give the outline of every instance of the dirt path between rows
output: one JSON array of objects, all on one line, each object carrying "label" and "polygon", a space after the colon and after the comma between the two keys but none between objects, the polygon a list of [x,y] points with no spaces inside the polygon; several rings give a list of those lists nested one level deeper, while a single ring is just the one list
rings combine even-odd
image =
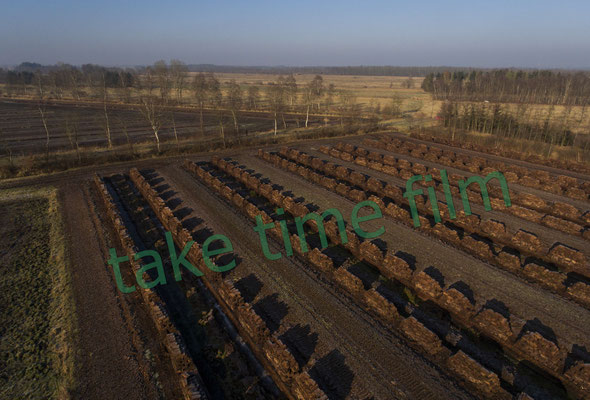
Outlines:
[{"label": "dirt path between rows", "polygon": [[78,317],[78,328],[79,342],[77,347],[75,379],[78,385],[73,397],[80,399],[123,399],[127,400],[140,399],[157,399],[158,395],[153,385],[146,381],[141,373],[137,354],[132,343],[132,339],[109,271],[106,264],[106,253],[107,249],[99,227],[95,226],[83,188],[82,182],[65,185],[60,188],[60,200],[63,205],[66,236],[69,240],[69,248],[72,271],[72,282]]},{"label": "dirt path between rows", "polygon": [[[348,380],[350,393],[344,393],[346,398],[359,398],[372,393],[377,399],[406,398],[434,399],[443,398],[471,398],[465,392],[419,355],[414,352],[400,339],[376,324],[365,312],[337,293],[326,283],[321,283],[316,275],[305,268],[296,259],[283,256],[280,260],[270,261],[263,256],[257,234],[252,229],[254,225],[230,205],[222,201],[187,172],[177,166],[170,166],[155,171],[174,194],[171,198],[181,200],[180,209],[188,208],[185,218],[196,218],[200,220],[198,229],[210,229],[210,233],[223,234],[229,237],[236,253],[243,261],[229,274],[232,279],[239,280],[253,274],[262,281],[262,287],[251,301],[257,307],[260,300],[272,295],[279,296],[271,303],[275,308],[287,306],[284,315],[279,312],[278,321],[282,327],[301,325],[312,334],[317,334],[317,343],[304,369],[317,368],[334,374],[338,371],[344,371],[344,376],[335,375],[335,379]],[[271,241],[271,251],[275,253],[281,250],[275,241]],[[271,309],[270,314],[277,313]]]},{"label": "dirt path between rows", "polygon": [[[479,215],[483,219],[494,219],[503,222],[513,232],[523,229],[536,234],[541,240],[550,245],[556,242],[564,243],[587,254],[590,254],[590,241],[584,239],[580,236],[568,234],[515,216],[501,211],[496,210],[486,211],[482,205],[474,202],[470,202],[472,212]],[[405,190],[406,180],[389,175],[379,171],[373,170],[367,167],[363,167],[322,153],[317,150],[317,146],[307,145],[309,146],[293,146],[298,149],[318,158],[332,162],[338,165],[342,165],[350,169],[398,186]],[[453,196],[455,206],[457,210],[463,210],[461,197]],[[446,203],[444,195],[439,189],[436,194],[439,200]],[[415,185],[416,189],[421,186]]]},{"label": "dirt path between rows", "polygon": [[[416,269],[422,270],[432,265],[444,273],[446,285],[461,280],[470,286],[476,295],[476,299],[481,305],[482,297],[489,300],[496,299],[506,305],[511,313],[513,327],[523,326],[524,320],[532,320],[536,318],[553,330],[557,338],[564,339],[571,344],[578,344],[590,348],[590,336],[587,331],[590,324],[590,311],[573,302],[539,288],[530,285],[510,273],[483,262],[453,247],[428,237],[384,215],[380,220],[364,222],[363,230],[373,231],[384,225],[386,232],[379,237],[388,244],[388,251],[401,250],[416,257]],[[355,203],[308,181],[297,175],[279,169],[252,155],[245,155],[234,158],[242,164],[283,187],[283,191],[292,191],[295,198],[302,196],[305,200],[304,204],[311,202],[324,210],[331,208],[338,208],[344,217],[345,222],[350,223],[350,216]],[[516,315],[523,320],[515,319]]]}]

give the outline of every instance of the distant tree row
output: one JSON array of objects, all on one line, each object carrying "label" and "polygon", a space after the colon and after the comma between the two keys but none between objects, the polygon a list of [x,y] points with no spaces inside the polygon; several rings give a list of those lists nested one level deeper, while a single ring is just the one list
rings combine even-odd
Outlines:
[{"label": "distant tree row", "polygon": [[585,105],[590,103],[590,72],[570,72],[545,70],[541,71],[505,70],[483,71],[479,70],[467,71],[448,71],[428,74],[421,85],[424,90],[431,93],[435,99],[457,101],[483,101],[507,103],[519,103]]},{"label": "distant tree row", "polygon": [[529,105],[524,104],[520,105],[515,112],[511,112],[508,105],[479,103],[462,103],[446,101],[442,106],[438,116],[444,126],[452,130],[475,131],[505,137],[539,141],[556,145],[569,146],[577,144],[577,134],[572,133],[568,120],[566,111],[561,116],[553,116],[550,112],[543,117],[531,118]]},{"label": "distant tree row", "polygon": [[[26,63],[12,70],[0,70],[0,83],[4,83],[4,95],[9,97],[22,95],[36,97],[42,100],[67,98],[100,100],[106,104],[118,101],[127,103],[144,104],[147,98],[163,105],[194,104],[198,106],[201,122],[203,110],[224,108],[230,112],[237,127],[236,111],[243,110],[270,111],[279,126],[280,119],[284,123],[283,113],[287,111],[305,113],[305,126],[308,125],[310,115],[320,113],[338,113],[344,118],[350,114],[358,114],[356,99],[349,92],[337,91],[333,84],[326,85],[321,75],[317,75],[305,85],[298,84],[293,74],[280,75],[276,80],[265,84],[261,82],[240,85],[233,80],[222,85],[212,72],[200,72],[196,74],[189,74],[189,68],[180,60],[173,60],[168,63],[162,60],[150,66],[133,69],[110,68],[89,64],[78,67],[66,64],[60,64],[51,68],[31,63]],[[351,109],[357,110],[351,113]]]},{"label": "distant tree row", "polygon": [[79,68],[66,64],[62,64],[55,68],[41,68],[32,72],[28,69],[0,70],[0,83],[4,83],[6,95],[30,95],[32,89],[39,98],[45,98],[49,96],[60,99],[67,95],[77,99],[101,94],[104,88],[117,88],[122,89],[131,87],[136,83],[137,75],[135,71],[115,68],[107,68],[90,64],[83,65]]},{"label": "distant tree row", "polygon": [[465,70],[465,68],[451,67],[423,67],[411,66],[407,67],[393,66],[318,66],[299,67],[279,66],[272,67],[264,66],[228,66],[208,64],[192,64],[188,66],[189,71],[198,71],[220,73],[257,73],[274,74],[278,75],[283,74],[310,74],[333,75],[383,76],[404,76],[423,77],[430,73],[459,70]]},{"label": "distant tree row", "polygon": [[[268,113],[273,122],[274,134],[280,129],[287,129],[287,119],[294,120],[297,127],[308,127],[312,115],[317,123],[319,114],[325,123],[338,118],[341,125],[353,123],[363,116],[373,119],[380,116],[401,117],[401,98],[392,95],[392,102],[383,107],[373,104],[363,108],[351,91],[339,90],[332,84],[326,84],[320,74],[303,84],[298,83],[294,74],[281,74],[272,81],[240,84],[234,80],[222,82],[211,72],[201,72],[190,74],[187,65],[178,60],[172,60],[168,63],[162,60],[149,66],[131,69],[111,68],[88,64],[77,67],[63,63],[51,68],[29,63],[8,71],[0,71],[0,82],[4,84],[2,96],[22,96],[39,99],[38,110],[46,132],[46,152],[48,158],[50,133],[47,127],[46,107],[48,99],[59,99],[90,100],[101,105],[101,119],[108,148],[113,147],[112,130],[112,109],[116,103],[126,103],[140,111],[151,129],[157,149],[160,150],[160,136],[164,128],[172,132],[177,142],[175,115],[178,111],[178,106],[196,106],[199,124],[198,132],[201,137],[216,130],[225,144],[227,132],[238,139],[247,132],[241,121],[245,112],[255,111]],[[205,110],[209,119],[206,128],[204,118]],[[405,87],[412,87],[410,79]],[[211,125],[211,117],[218,122]]]},{"label": "distant tree row", "polygon": [[[301,67],[279,66],[234,66],[207,64],[189,64],[185,66],[189,72],[237,73],[260,73],[277,75],[302,74],[337,75],[380,76],[400,76],[423,77],[431,74],[435,74],[447,72],[464,71],[470,72],[476,69],[471,68],[441,66],[435,67],[403,66],[316,66]],[[12,69],[14,72],[32,72],[41,71],[45,73],[58,69],[65,64],[60,63],[55,65],[43,65],[38,63],[24,62]],[[136,70],[141,71],[147,67],[135,67]]]}]

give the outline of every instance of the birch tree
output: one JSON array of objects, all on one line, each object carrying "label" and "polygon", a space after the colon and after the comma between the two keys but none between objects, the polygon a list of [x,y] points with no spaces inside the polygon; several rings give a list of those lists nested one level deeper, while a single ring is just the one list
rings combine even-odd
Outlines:
[{"label": "birch tree", "polygon": [[154,135],[154,137],[158,153],[160,153],[160,139],[159,134],[164,122],[165,117],[164,108],[164,102],[162,99],[155,96],[143,95],[140,100],[140,111],[150,126]]},{"label": "birch tree", "polygon": [[200,128],[201,136],[204,136],[204,127],[203,112],[208,96],[209,89],[208,80],[206,76],[201,72],[194,76],[192,87],[193,86],[194,95],[199,111]]},{"label": "birch tree", "polygon": [[238,129],[237,114],[241,107],[243,102],[243,94],[240,86],[232,79],[229,83],[226,102],[233,116],[234,126],[236,134],[238,133]]},{"label": "birch tree", "polygon": [[224,147],[226,147],[226,141],[225,134],[223,118],[224,119],[223,95],[219,81],[215,78],[214,74],[209,75],[207,80],[208,94],[208,101],[212,108],[217,110],[218,121],[220,129],[220,135],[222,139]]},{"label": "birch tree", "polygon": [[252,110],[256,110],[260,101],[260,92],[258,86],[253,85],[248,87],[247,92],[247,108]]},{"label": "birch tree", "polygon": [[278,115],[282,112],[284,108],[285,98],[285,93],[284,86],[280,85],[280,81],[276,83],[270,82],[266,88],[266,93],[271,113],[274,119],[274,135],[277,136],[277,123]]},{"label": "birch tree", "polygon": [[182,95],[186,82],[188,69],[184,63],[184,62],[174,59],[170,63],[170,73],[173,84],[176,91],[176,98],[178,102],[182,102]]},{"label": "birch tree", "polygon": [[161,60],[154,63],[153,70],[158,87],[159,87],[160,97],[163,102],[167,102],[171,86],[170,72],[168,67],[165,61]]},{"label": "birch tree", "polygon": [[112,142],[110,126],[109,116],[107,104],[108,104],[108,89],[106,81],[106,72],[107,71],[103,70],[101,76],[100,88],[103,106],[104,124],[105,129],[105,133],[107,140],[107,145],[110,150],[112,147]]}]

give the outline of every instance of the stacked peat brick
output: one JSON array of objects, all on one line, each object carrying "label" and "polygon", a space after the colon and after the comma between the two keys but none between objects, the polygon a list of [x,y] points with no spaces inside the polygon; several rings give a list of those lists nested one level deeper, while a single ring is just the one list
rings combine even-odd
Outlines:
[{"label": "stacked peat brick", "polygon": [[[581,236],[590,240],[590,211],[580,210],[569,204],[557,201],[553,202],[544,200],[533,194],[509,190],[512,205],[508,208],[504,202],[501,187],[489,185],[488,190],[491,205],[494,209],[503,211],[523,219],[543,225],[569,234]],[[420,181],[415,183],[425,187],[438,185],[438,190],[442,190],[442,185],[439,168],[429,167],[422,164],[393,156],[372,151],[349,144],[339,143],[336,147],[337,153],[328,148],[324,148],[325,153],[335,155],[344,160],[365,164],[367,159],[371,160],[368,167],[399,178],[407,179],[416,174],[431,174],[434,180],[428,183]],[[454,196],[460,196],[458,181],[468,179],[466,175],[452,173],[448,176],[450,185],[449,189]],[[465,190],[470,202],[482,204],[483,200],[477,187],[472,189],[471,185]],[[366,144],[372,147],[387,149],[393,146],[381,142],[366,140]],[[467,164],[465,168],[476,173],[480,173],[480,168],[478,164]],[[423,157],[427,160],[437,162],[436,154],[427,153]],[[481,173],[495,172],[492,168],[484,168]],[[506,173],[504,177],[515,179],[510,173]]]},{"label": "stacked peat brick", "polygon": [[[495,340],[503,337],[503,344],[511,349],[510,354],[519,354],[528,361],[547,358],[544,354],[539,355],[535,352],[525,354],[520,350],[507,318],[500,322],[496,319],[500,314],[490,309],[475,310],[475,306],[471,302],[463,293],[452,287],[444,291],[436,280],[424,272],[414,274],[409,265],[403,260],[393,255],[384,256],[376,246],[369,242],[362,242],[352,231],[347,231],[349,242],[344,245],[350,252],[359,258],[375,265],[383,275],[391,279],[396,279],[410,287],[422,299],[434,301],[449,312],[464,327],[477,328],[485,335]],[[436,359],[457,360],[443,345],[437,335],[413,317],[404,318],[399,315],[395,306],[374,289],[364,290],[362,281],[342,267],[335,269],[330,258],[315,248],[304,255],[298,245],[298,236],[292,235],[291,240],[294,250],[311,264],[343,288],[345,292],[357,299],[369,310],[384,320],[400,327],[411,343]],[[502,397],[506,394],[500,386],[498,376],[485,368],[465,354],[461,354],[461,359],[470,358],[469,366],[478,365],[476,369],[462,369],[459,361],[449,361],[449,368],[470,386],[475,386],[478,391],[492,398]],[[262,182],[255,183],[251,174],[223,160],[214,157],[213,164],[242,183],[251,190],[267,193],[267,199],[277,206],[285,208],[292,203],[292,198],[276,193],[268,195],[269,189],[264,187]],[[330,221],[325,224],[326,235],[336,244],[340,244],[340,238],[337,227],[334,222]],[[509,333],[498,334],[496,325],[509,327]],[[281,241],[280,228],[270,230]],[[263,210],[258,211],[267,221],[271,218]],[[494,376],[497,378],[482,380],[480,376]],[[490,322],[488,317],[492,312],[494,317]],[[303,216],[304,212],[300,209],[299,216]],[[477,371],[476,375],[472,376],[473,371]]]},{"label": "stacked peat brick", "polygon": [[590,181],[582,181],[568,175],[553,175],[543,169],[532,169],[517,165],[504,163],[504,162],[443,149],[435,146],[424,144],[417,144],[411,141],[382,137],[380,142],[369,139],[365,141],[366,144],[375,145],[382,143],[387,150],[400,154],[406,154],[416,158],[421,158],[441,164],[479,174],[487,175],[490,171],[499,171],[505,174],[507,180],[525,186],[550,192],[558,195],[562,195],[579,200],[588,200],[590,192]]},{"label": "stacked peat brick", "polygon": [[[535,234],[522,230],[510,233],[503,223],[490,219],[483,219],[474,214],[468,215],[459,210],[455,219],[450,219],[445,204],[439,201],[438,205],[444,223],[431,224],[432,212],[426,196],[415,197],[421,225],[419,230],[460,248],[481,259],[490,262],[517,275],[521,276],[565,297],[569,298],[586,307],[590,307],[590,286],[583,281],[567,274],[572,272],[590,278],[590,266],[587,258],[581,251],[559,243],[550,246],[544,243]],[[305,154],[293,149],[282,148],[280,154],[261,152],[259,157],[283,169],[286,165],[300,163],[305,159],[309,169],[305,174],[309,180],[333,191],[338,185],[350,187],[348,191],[341,189],[338,193],[356,202],[367,198],[378,204],[385,214],[407,225],[412,226],[412,220],[407,200],[402,196],[403,188],[376,179]],[[531,255],[543,263],[554,266],[554,270],[527,260],[527,255]],[[335,154],[336,149],[324,147],[320,151]],[[363,191],[361,196],[354,188],[359,188]],[[332,176],[329,171],[337,171]]]},{"label": "stacked peat brick", "polygon": [[[221,273],[210,270],[204,263],[200,246],[194,242],[186,258],[204,274],[202,279],[232,322],[249,345],[253,352],[275,379],[276,383],[290,398],[304,400],[319,400],[327,398],[312,378],[305,372],[301,370],[295,359],[283,342],[269,331],[263,320],[245,300],[230,280],[221,280]],[[182,227],[182,223],[172,212],[158,194],[145,179],[137,169],[131,169],[130,177],[164,227],[171,232],[175,242],[180,248],[184,248],[187,243],[193,240],[189,231]],[[229,192],[221,182],[209,174],[201,173],[202,179],[229,201],[234,201],[242,205],[240,198]],[[191,169],[197,174],[197,169]]]},{"label": "stacked peat brick", "polygon": [[547,159],[534,155],[529,155],[524,153],[503,148],[487,147],[466,141],[450,140],[443,137],[423,134],[416,132],[412,132],[411,137],[421,140],[432,142],[484,153],[510,158],[561,169],[590,174],[590,168],[585,164],[579,162],[558,160],[554,159]]},{"label": "stacked peat brick", "polygon": [[[568,354],[567,345],[560,346],[533,331],[514,332],[508,317],[491,308],[483,307],[477,309],[473,301],[464,294],[472,290],[457,290],[453,284],[448,284],[446,290],[439,282],[446,281],[436,276],[441,272],[423,271],[416,273],[406,261],[390,252],[386,254],[370,242],[359,239],[353,232],[346,230],[350,241],[345,246],[352,254],[377,268],[384,277],[400,282],[415,293],[420,299],[433,302],[449,313],[458,326],[468,329],[474,329],[499,344],[507,353],[519,359],[526,360],[546,372],[561,380],[568,390],[573,391],[577,382],[584,379],[590,371],[590,365],[579,359],[571,368],[572,363],[565,365]],[[440,344],[440,339],[434,340],[434,334],[416,320],[405,323],[403,332],[429,354],[433,354],[444,349]],[[356,294],[363,290],[362,282],[343,268],[331,268],[333,277],[351,293]],[[214,159],[213,163],[230,175],[237,177],[246,172],[223,160]],[[284,169],[287,160],[259,149],[258,156]],[[335,222],[329,221],[325,224],[327,236],[337,245],[341,242]],[[307,157],[310,164],[317,160],[301,153],[296,154],[294,150],[283,149],[280,154],[299,159]],[[306,173],[314,183],[322,184],[323,177],[312,170]],[[390,317],[399,325],[401,318],[398,312],[389,309]],[[433,227],[425,220],[422,225],[426,229],[434,229],[443,224],[438,224]],[[298,236],[292,235],[293,248],[297,250]],[[372,200],[383,205],[382,199],[371,195]],[[309,262],[321,269],[316,261],[308,255]],[[403,218],[412,221],[404,209],[397,208],[404,211]],[[363,299],[365,304],[371,309],[373,303]],[[457,361],[452,364],[460,371],[459,364],[465,364]],[[385,309],[371,310],[377,314],[383,313]],[[459,361],[468,355],[461,355]],[[389,303],[390,308],[395,308],[393,304]],[[422,327],[414,329],[419,323]],[[450,236],[457,240],[459,236]],[[576,285],[585,285],[579,281]],[[283,204],[273,203],[279,207]],[[464,225],[470,225],[466,220]]]},{"label": "stacked peat brick", "polygon": [[[179,378],[184,398],[188,400],[207,399],[209,397],[198,371],[187,352],[183,338],[176,329],[170,319],[166,307],[155,290],[147,289],[139,292],[150,313],[155,325],[162,336],[164,344],[170,356],[174,368]],[[122,248],[128,257],[134,273],[138,272],[141,266],[140,262],[134,260],[134,256],[138,251],[134,241],[129,234],[121,216],[119,209],[103,180],[96,174],[93,181],[104,204],[107,214],[113,225]],[[144,273],[144,280],[150,283],[150,277]]]}]

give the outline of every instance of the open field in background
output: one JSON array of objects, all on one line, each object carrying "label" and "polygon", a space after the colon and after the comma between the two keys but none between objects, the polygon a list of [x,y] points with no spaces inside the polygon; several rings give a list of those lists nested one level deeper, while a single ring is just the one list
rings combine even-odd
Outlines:
[{"label": "open field in background", "polygon": [[[128,399],[178,398],[190,395],[213,399],[251,398],[326,399],[390,398],[525,399],[583,399],[590,395],[590,175],[581,171],[571,171],[394,134],[373,134],[357,136],[264,145],[258,148],[234,148],[179,157],[129,161],[123,164],[78,169],[48,176],[0,182],[3,199],[1,255],[10,257],[24,251],[19,273],[31,273],[26,262],[36,263],[40,252],[25,250],[48,235],[47,200],[9,198],[16,187],[21,193],[40,183],[57,188],[67,259],[61,265],[71,265],[73,297],[77,318],[77,372],[72,397],[90,399],[123,396]],[[167,284],[123,294],[116,288],[113,270],[107,263],[109,247],[116,247],[118,256],[152,248],[162,253]],[[220,266],[235,258],[237,266],[224,274],[207,269],[198,250],[186,257],[206,275],[196,278],[184,269],[182,281],[174,282],[164,232],[170,231],[179,252],[190,239],[199,250],[210,235],[225,234],[233,244],[233,252],[213,259]],[[485,211],[475,186],[469,194],[473,215],[465,216],[456,187],[459,176],[485,175],[490,168],[506,173],[513,206],[505,208],[495,183],[490,190],[494,210]],[[343,213],[349,241],[343,244],[333,222],[326,223],[328,247],[324,248],[313,223],[305,227],[309,251],[302,253],[293,217],[334,207]],[[408,176],[432,173],[443,222],[435,225],[427,196],[416,197],[423,226],[413,228],[407,200],[402,195]],[[385,226],[385,233],[372,241],[354,235],[350,216],[354,205],[365,198],[376,202],[384,213],[381,219],[360,223],[366,232]],[[264,256],[254,226],[257,213],[269,224],[285,219],[294,255],[288,256],[280,229],[267,230],[271,252],[282,256],[273,262]],[[435,171],[447,168],[458,218],[449,219],[448,202]],[[142,261],[120,264],[125,286],[136,285],[136,271],[148,265]],[[48,295],[47,286],[37,285],[11,295]],[[149,282],[159,278],[153,267],[143,276]],[[26,217],[22,226],[11,222]]]},{"label": "open field in background", "polygon": [[[333,75],[323,74],[322,76],[325,88],[332,83],[335,87],[335,104],[338,100],[338,92],[342,90],[350,91],[355,97],[357,102],[366,107],[373,107],[378,104],[382,107],[390,105],[393,96],[402,100],[402,111],[416,118],[435,117],[443,101],[432,99],[432,96],[421,89],[423,77],[377,76]],[[565,118],[569,123],[574,132],[586,133],[590,125],[590,113],[585,107],[579,106],[570,107],[559,105],[526,104],[525,120],[543,120],[549,116],[552,121],[559,121]],[[264,86],[271,82],[276,82],[279,75],[258,73],[214,73],[222,85],[222,92],[227,95],[227,83],[234,79],[244,90],[251,86],[259,86],[261,97],[264,101]],[[186,88],[183,92],[182,102],[186,104],[195,103],[191,90],[192,79],[197,72],[188,72],[185,84]],[[298,95],[301,96],[301,88],[314,78],[315,74],[294,74],[300,90]],[[109,101],[117,102],[121,92],[117,89],[109,88]],[[16,98],[23,98],[34,99],[36,87],[30,86],[27,91],[28,95],[20,95]],[[143,93],[132,87],[131,92],[131,99],[135,99]],[[510,111],[517,113],[519,104],[501,103],[509,106]],[[409,78],[413,80],[413,88],[409,89],[403,86]],[[82,91],[87,95],[91,95],[92,91],[88,88],[81,87]],[[72,99],[71,94],[64,92],[63,99]],[[0,83],[0,91],[4,85]]]},{"label": "open field in background", "polygon": [[[379,104],[381,108],[390,105],[394,96],[402,100],[401,110],[415,119],[434,118],[439,111],[443,101],[433,100],[430,94],[425,92],[421,88],[423,77],[356,76],[342,75],[323,75],[324,85],[334,84],[337,90],[347,90],[353,93],[358,103],[366,107]],[[581,106],[574,106],[534,104],[521,105],[513,103],[500,103],[508,107],[509,112],[516,114],[520,111],[524,121],[545,121],[548,117],[551,122],[565,121],[574,133],[590,134],[590,108]],[[261,87],[270,82],[276,82],[278,75],[256,74],[216,73],[221,82],[226,83],[233,79],[245,87],[253,85]],[[295,75],[298,84],[304,85],[310,82],[315,75],[311,74],[299,74]],[[405,88],[403,83],[412,78],[414,87],[410,89]],[[190,101],[190,96],[186,95],[186,99]],[[467,106],[470,102],[461,102]],[[195,72],[188,75],[194,76]]]},{"label": "open field in background", "polygon": [[[392,97],[397,96],[402,102],[402,111],[413,113],[420,111],[428,116],[435,115],[441,102],[431,100],[431,96],[420,88],[423,78],[419,77],[377,76],[322,75],[325,87],[333,83],[335,87],[335,95],[334,102],[338,103],[338,92],[342,90],[350,91],[356,97],[356,101],[364,106],[369,106],[373,107],[378,104],[383,107],[391,103]],[[214,73],[222,85],[222,93],[227,94],[227,84],[233,79],[245,90],[250,86],[259,86],[261,96],[264,101],[264,86],[276,81],[280,75],[264,74]],[[194,98],[190,89],[195,72],[189,72],[186,82],[187,89],[183,91],[182,102],[187,104],[194,103]],[[295,74],[295,78],[300,89],[298,96],[301,96],[301,88],[312,80],[316,76],[313,74]],[[121,93],[116,89],[109,88],[109,98],[115,102]],[[35,87],[31,86],[28,89],[28,95],[20,95],[16,97],[32,99],[35,95]],[[402,86],[408,79],[412,79],[414,87],[409,89]],[[136,98],[142,93],[134,88],[131,95],[132,99]],[[73,99],[69,93],[64,92],[63,99]],[[91,93],[89,89],[84,89],[87,94]],[[0,84],[0,91],[4,85]]]},{"label": "open field in background", "polygon": [[[378,104],[382,107],[392,103],[392,96],[398,96],[402,101],[402,112],[414,112],[418,110],[429,116],[432,111],[435,116],[441,102],[431,100],[431,96],[420,88],[423,78],[419,77],[412,77],[414,87],[408,90],[401,85],[411,77],[388,76],[362,76],[340,75],[322,75],[324,86],[334,84],[336,92],[335,102],[339,101],[337,95],[339,90],[348,90],[356,97],[357,102],[365,106],[374,106]],[[261,87],[266,84],[277,81],[279,75],[258,74],[216,73],[219,80],[226,83],[233,79],[241,85],[248,86],[253,85]],[[308,84],[316,75],[312,74],[294,74],[297,84],[301,86]]]},{"label": "open field in background", "polygon": [[[338,91],[343,90],[350,91],[355,97],[357,102],[366,107],[373,107],[378,104],[383,108],[392,102],[394,96],[402,100],[402,111],[417,118],[432,117],[438,113],[442,101],[433,99],[430,95],[421,89],[423,77],[375,76],[331,75],[322,75],[326,87],[333,83],[335,87],[335,102],[337,102]],[[552,121],[558,121],[566,119],[574,132],[586,133],[590,124],[590,114],[585,107],[579,106],[568,107],[561,105],[549,106],[551,105],[526,104],[525,120],[543,120],[549,116]],[[222,93],[227,94],[227,83],[234,79],[245,90],[250,86],[257,86],[261,89],[260,96],[264,99],[264,86],[271,82],[277,82],[278,75],[269,74],[241,73],[216,73],[215,75],[222,84]],[[189,87],[196,72],[189,72],[186,81],[186,88],[183,92],[183,103],[189,104],[195,102]],[[295,78],[300,89],[311,81],[315,74],[295,74]],[[111,101],[116,101],[120,94],[117,89],[109,89],[109,97]],[[33,98],[36,90],[32,85],[28,90],[28,95],[18,97],[27,98]],[[509,106],[510,111],[516,113],[519,109],[519,104],[501,103]],[[403,87],[408,79],[412,79],[414,87],[410,89]],[[137,97],[141,93],[132,88],[132,99]],[[72,98],[66,91],[63,99]],[[86,89],[86,93],[91,94],[90,90]]]},{"label": "open field in background", "polygon": [[[332,83],[335,88],[332,108],[323,110],[310,121],[312,128],[325,124],[336,125],[340,122],[339,91],[349,92],[360,107],[360,117],[377,119],[380,129],[410,132],[427,128],[429,133],[443,136],[459,134],[467,140],[495,147],[515,147],[520,151],[545,157],[587,162],[589,151],[573,146],[548,145],[540,142],[472,132],[460,132],[440,127],[436,117],[443,103],[421,89],[423,78],[378,76],[322,75],[325,89]],[[123,106],[122,91],[114,88],[109,89],[108,99],[111,104],[109,121],[113,142],[120,150],[104,152],[106,146],[105,117],[95,88],[80,87],[85,101],[95,96],[96,107],[73,107],[77,102],[68,91],[63,91],[62,105],[48,108],[50,137],[49,148],[61,152],[61,158],[71,158],[67,165],[82,165],[99,160],[80,162],[81,156],[72,136],[72,130],[78,130],[79,145],[87,159],[95,152],[100,159],[124,159],[147,156],[154,150],[149,147],[154,136],[140,111],[116,109]],[[52,170],[46,167],[40,168],[39,161],[23,159],[25,155],[45,152],[46,135],[36,104],[33,100],[28,106],[3,104],[0,110],[0,150],[2,154],[1,164],[10,166],[12,156],[21,172],[2,172],[5,177]],[[198,113],[191,88],[192,80],[196,73],[190,71],[185,79],[185,89],[182,93],[182,106],[174,113],[174,125],[171,116],[165,118],[161,133],[163,142],[174,141],[174,126],[180,142],[195,141],[202,144],[219,139],[221,129],[217,110],[205,111],[205,135],[200,134]],[[504,113],[514,114],[521,123],[543,124],[546,120],[556,127],[564,126],[575,135],[580,135],[577,142],[584,143],[590,131],[590,114],[586,107],[576,106],[525,104],[502,104]],[[266,88],[269,83],[277,81],[279,75],[258,73],[216,73],[223,95],[228,95],[228,83],[233,79],[241,86],[245,98],[249,86],[259,87],[260,102],[257,110],[243,110],[238,113],[241,134],[266,134],[272,131],[274,123],[272,114],[267,109]],[[279,118],[280,136],[291,135],[289,131],[301,129],[305,116],[305,107],[301,100],[303,88],[314,78],[314,74],[295,74],[299,91],[294,105],[287,104],[286,130]],[[227,109],[222,121],[228,137],[232,137],[233,123],[230,113]],[[133,87],[126,94],[132,102],[137,102],[145,92]],[[395,118],[384,111],[399,103],[401,115]],[[35,87],[29,86],[26,95],[18,95],[23,99],[34,100]],[[408,79],[412,79],[413,88],[405,88]],[[173,89],[170,94],[171,100],[177,96]],[[467,107],[470,102],[462,102],[459,107]],[[134,148],[126,144],[128,139],[127,134]],[[491,110],[494,104],[490,103],[485,105]],[[319,102],[325,102],[325,95]],[[377,106],[381,112],[374,112]],[[27,164],[36,166],[24,168]]]},{"label": "open field in background", "polygon": [[[407,132],[433,127],[428,131],[444,136],[451,132],[439,127],[435,118],[441,109],[442,101],[435,100],[420,88],[423,78],[412,77],[414,88],[409,89],[405,87],[408,77],[335,75],[323,75],[324,87],[335,84],[334,105],[329,111],[324,110],[316,117],[312,117],[311,127],[326,124],[325,117],[329,120],[328,124],[339,124],[338,93],[342,90],[350,92],[362,108],[361,117],[377,118],[381,129]],[[72,128],[78,129],[80,146],[87,148],[86,155],[94,152],[101,154],[106,143],[104,114],[100,109],[100,99],[95,99],[96,109],[85,107],[72,107],[77,101],[73,100],[70,93],[65,90],[62,105],[49,107],[50,148],[62,152],[76,153],[72,135]],[[35,101],[26,106],[3,104],[0,110],[2,121],[0,128],[0,143],[3,165],[10,164],[10,158],[45,151],[46,134]],[[121,93],[118,89],[109,89],[109,100],[112,104],[109,121],[114,144],[131,153],[148,154],[153,135],[141,112],[134,110],[117,110],[118,104],[122,104]],[[588,135],[590,128],[590,112],[581,106],[569,107],[565,106],[502,104],[513,115],[519,114],[522,122],[540,123],[548,119],[552,124],[567,126],[573,134]],[[218,114],[214,109],[205,112],[205,139],[200,133],[198,115],[190,87],[195,73],[191,71],[186,78],[182,100],[183,108],[174,113],[177,134],[181,141],[196,139],[201,144],[221,135]],[[550,146],[543,143],[501,138],[496,135],[489,135],[473,132],[462,134],[468,140],[493,146],[510,146],[514,142],[520,151],[552,158],[570,159],[585,162],[588,158],[588,152],[570,147]],[[264,74],[216,73],[223,92],[227,96],[227,85],[232,79],[239,83],[245,95],[249,86],[259,86],[262,107],[266,107],[265,86],[271,82],[276,82],[278,75]],[[269,110],[242,110],[238,116],[242,134],[265,134],[272,130],[274,121]],[[298,99],[293,107],[289,106],[289,115],[286,119],[287,130],[279,120],[280,135],[285,135],[303,124],[305,107],[301,103],[302,88],[314,78],[314,74],[296,74],[295,78],[299,87]],[[172,118],[165,119],[161,133],[164,141],[174,140]],[[382,112],[394,102],[400,102],[402,117],[394,118]],[[233,121],[228,110],[224,116],[224,128],[231,137]],[[136,88],[130,88],[130,98],[132,102],[137,101],[140,94]],[[27,95],[19,98],[34,100],[35,87],[27,88]],[[132,144],[138,144],[132,152],[127,144],[126,131]],[[86,96],[93,96],[93,89],[81,87]],[[19,165],[37,163],[21,159],[16,160]],[[73,154],[71,165],[75,164],[79,154]],[[377,105],[381,111],[378,115],[373,111]],[[460,107],[470,104],[464,101]],[[70,135],[67,128],[69,122]]]}]

